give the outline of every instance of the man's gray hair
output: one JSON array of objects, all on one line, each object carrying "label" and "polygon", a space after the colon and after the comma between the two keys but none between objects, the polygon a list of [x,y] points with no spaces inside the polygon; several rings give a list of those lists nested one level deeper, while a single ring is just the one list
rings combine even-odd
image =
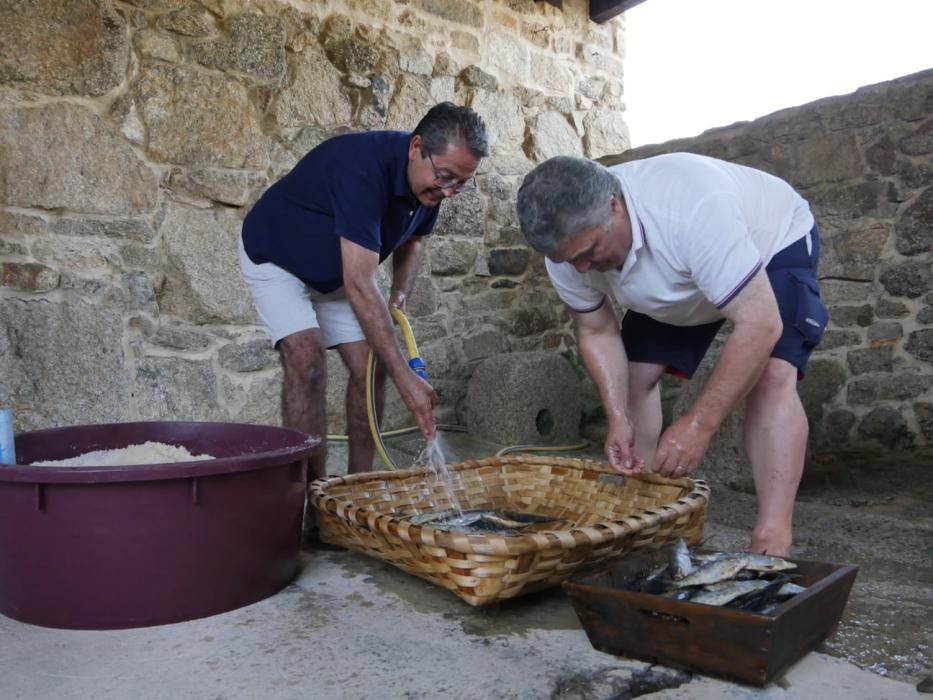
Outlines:
[{"label": "man's gray hair", "polygon": [[543,162],[526,175],[517,195],[517,211],[522,233],[530,246],[546,255],[553,253],[564,238],[595,227],[608,229],[610,222],[610,194],[622,201],[621,183],[610,171],[600,164],[585,158],[558,156]]},{"label": "man's gray hair", "polygon": [[436,155],[443,154],[451,145],[464,145],[476,159],[480,159],[488,156],[488,140],[485,123],[475,111],[467,107],[457,106],[450,102],[442,102],[431,108],[421,120],[412,133],[421,137],[422,148],[426,154]]}]

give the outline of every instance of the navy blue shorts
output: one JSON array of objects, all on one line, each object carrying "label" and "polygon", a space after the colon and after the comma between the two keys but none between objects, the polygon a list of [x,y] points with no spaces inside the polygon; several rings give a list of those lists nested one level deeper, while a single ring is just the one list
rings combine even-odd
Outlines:
[{"label": "navy blue shorts", "polygon": [[[783,332],[772,351],[770,356],[785,360],[797,368],[799,377],[803,376],[808,359],[821,338],[828,320],[828,312],[820,297],[819,284],[816,277],[820,247],[818,230],[815,224],[810,233],[813,248],[808,252],[805,236],[777,253],[765,268],[777,301],[783,325]],[[668,373],[685,378],[692,377],[725,320],[694,326],[675,326],[658,321],[646,315],[628,310],[622,320],[621,333],[628,360],[666,365]]]}]

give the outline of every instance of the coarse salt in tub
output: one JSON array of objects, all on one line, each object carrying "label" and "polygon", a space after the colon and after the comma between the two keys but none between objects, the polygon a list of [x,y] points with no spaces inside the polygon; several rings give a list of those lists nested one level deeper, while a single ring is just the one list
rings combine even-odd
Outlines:
[{"label": "coarse salt in tub", "polygon": [[73,466],[115,466],[155,464],[209,460],[215,458],[210,455],[192,455],[185,447],[150,441],[144,443],[121,448],[92,451],[71,458],[34,462],[30,466],[52,466],[56,467]]}]

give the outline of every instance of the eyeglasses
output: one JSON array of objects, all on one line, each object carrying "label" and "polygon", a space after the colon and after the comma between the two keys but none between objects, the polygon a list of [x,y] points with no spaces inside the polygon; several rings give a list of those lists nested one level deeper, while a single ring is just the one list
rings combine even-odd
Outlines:
[{"label": "eyeglasses", "polygon": [[463,180],[450,177],[449,174],[445,174],[437,168],[430,153],[426,151],[422,150],[422,154],[428,158],[433,170],[434,178],[434,184],[441,189],[453,189],[455,193],[462,193],[475,191],[477,187],[474,176]]}]

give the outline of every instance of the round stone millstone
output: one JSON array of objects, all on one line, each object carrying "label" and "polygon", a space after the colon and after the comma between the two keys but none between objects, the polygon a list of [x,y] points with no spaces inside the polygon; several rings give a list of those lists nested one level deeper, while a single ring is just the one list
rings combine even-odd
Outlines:
[{"label": "round stone millstone", "polygon": [[574,370],[564,358],[557,354],[545,352],[523,352],[499,355],[485,360],[479,364],[469,382],[466,403],[467,426],[472,435],[505,445],[529,444],[554,445],[578,442],[581,413],[580,381]]}]

